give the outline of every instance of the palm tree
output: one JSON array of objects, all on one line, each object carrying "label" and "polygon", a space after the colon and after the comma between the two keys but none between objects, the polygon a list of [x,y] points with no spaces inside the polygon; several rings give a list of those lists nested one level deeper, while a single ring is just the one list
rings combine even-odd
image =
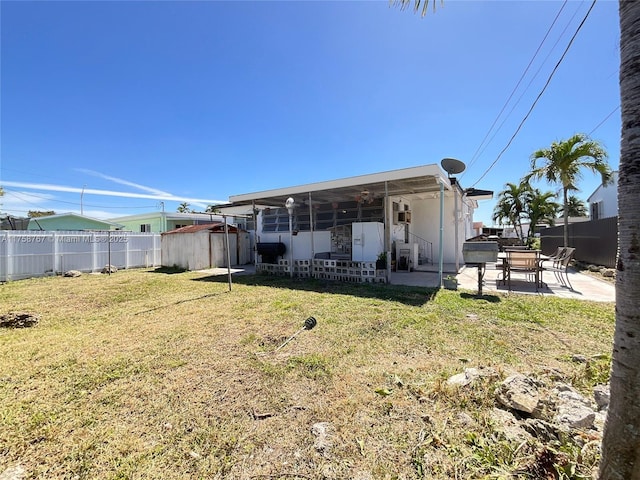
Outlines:
[{"label": "palm tree", "polygon": [[527,238],[527,243],[530,244],[535,232],[535,226],[543,224],[553,226],[557,215],[561,208],[560,204],[555,201],[556,194],[552,192],[542,192],[536,188],[531,188],[527,194],[525,206],[525,215],[528,219],[530,223]]},{"label": "palm tree", "polygon": [[[585,202],[574,195],[569,195],[568,200],[567,208],[569,217],[587,217],[587,208]],[[560,210],[565,210],[562,206]]]},{"label": "palm tree", "polygon": [[506,221],[507,224],[513,225],[514,229],[520,240],[524,242],[524,237],[522,227],[522,221],[525,211],[525,207],[530,189],[529,185],[525,183],[516,184],[512,183],[505,183],[506,188],[498,194],[498,201],[494,210],[493,216],[493,220],[501,224]]},{"label": "palm tree", "polygon": [[604,480],[640,479],[640,315],[640,294],[640,248],[639,244],[640,220],[640,137],[637,133],[640,108],[640,16],[640,2],[620,0],[619,5],[620,31],[620,90],[622,123],[620,162],[618,180],[618,253],[616,279],[616,319],[614,337],[610,386],[611,396],[603,438],[599,479]]},{"label": "palm tree", "polygon": [[607,153],[601,145],[584,134],[576,134],[566,140],[552,143],[550,147],[538,150],[531,155],[531,172],[524,178],[527,182],[533,179],[544,179],[548,182],[562,185],[563,194],[564,240],[564,245],[568,247],[568,191],[577,190],[576,184],[581,177],[581,169],[587,169],[600,175],[604,186],[612,180],[612,172],[607,162]]},{"label": "palm tree", "polygon": [[189,208],[189,203],[187,202],[183,202],[178,206],[176,211],[179,213],[193,213],[193,210]]}]

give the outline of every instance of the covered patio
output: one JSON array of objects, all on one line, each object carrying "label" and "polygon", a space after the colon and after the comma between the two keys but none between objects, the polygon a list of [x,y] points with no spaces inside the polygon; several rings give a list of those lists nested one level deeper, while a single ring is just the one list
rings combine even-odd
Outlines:
[{"label": "covered patio", "polygon": [[[392,271],[409,273],[435,269],[440,279],[445,271],[444,264],[453,264],[457,272],[462,260],[461,249],[464,239],[473,235],[472,222],[477,199],[491,197],[492,192],[461,189],[456,179],[446,173],[436,164],[422,166],[232,196],[230,200],[232,206],[249,205],[254,217],[256,248],[255,264],[257,270],[302,277],[309,276],[339,280],[352,279],[356,281],[390,281]],[[273,258],[266,261],[260,253],[260,246],[265,244],[282,244],[285,248],[275,263]]]}]

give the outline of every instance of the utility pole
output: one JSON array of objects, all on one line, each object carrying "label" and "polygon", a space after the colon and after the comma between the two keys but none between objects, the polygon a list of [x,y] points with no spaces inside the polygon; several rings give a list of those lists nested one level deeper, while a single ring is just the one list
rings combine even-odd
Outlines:
[{"label": "utility pole", "polygon": [[84,192],[86,185],[83,185],[81,193],[80,199],[81,215],[83,215],[83,198]]}]

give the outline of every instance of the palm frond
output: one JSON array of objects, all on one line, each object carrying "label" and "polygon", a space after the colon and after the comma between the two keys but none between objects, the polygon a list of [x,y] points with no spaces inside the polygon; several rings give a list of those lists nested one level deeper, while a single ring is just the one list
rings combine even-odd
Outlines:
[{"label": "palm frond", "polygon": [[[398,7],[402,10],[409,8],[413,3],[413,9],[414,13],[420,12],[422,17],[426,16],[430,2],[433,4],[433,12],[437,11],[436,10],[437,0],[390,0],[390,4],[394,7]],[[443,6],[445,0],[440,0],[440,5]]]}]

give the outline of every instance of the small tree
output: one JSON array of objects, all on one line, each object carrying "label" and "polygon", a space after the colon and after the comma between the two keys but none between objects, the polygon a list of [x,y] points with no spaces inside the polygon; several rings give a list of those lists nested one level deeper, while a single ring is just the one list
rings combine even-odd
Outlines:
[{"label": "small tree", "polygon": [[[574,195],[570,195],[568,198],[568,203],[567,208],[569,217],[584,217],[588,216],[588,212],[587,207],[585,202]],[[564,209],[561,205],[561,209],[564,213]]]},{"label": "small tree", "polygon": [[57,213],[54,211],[30,211],[32,210],[28,211],[28,217],[31,218],[36,218],[54,215]]},{"label": "small tree", "polygon": [[535,226],[543,224],[553,226],[556,218],[562,206],[555,200],[556,194],[550,191],[542,193],[538,188],[531,188],[526,195],[525,210],[525,214],[529,221],[529,229],[527,235],[527,243],[531,246],[535,232]]},{"label": "small tree", "polygon": [[207,213],[211,213],[218,214],[220,213],[220,209],[217,207],[213,205],[208,205],[205,211]]},{"label": "small tree", "polygon": [[194,210],[189,208],[189,203],[187,202],[182,202],[178,207],[176,211],[179,213],[194,213]]},{"label": "small tree", "polygon": [[603,185],[607,185],[612,179],[612,173],[607,161],[608,155],[604,148],[597,142],[592,140],[585,134],[576,134],[566,140],[553,142],[550,147],[538,150],[531,155],[531,172],[524,178],[527,182],[533,179],[543,179],[552,184],[561,184],[563,193],[564,239],[564,245],[568,247],[568,192],[578,190],[576,185],[581,176],[581,170],[586,169],[600,174]]},{"label": "small tree", "polygon": [[524,242],[524,238],[522,226],[522,221],[525,214],[525,205],[527,201],[527,197],[530,191],[530,186],[526,183],[519,183],[521,184],[505,183],[505,189],[498,194],[498,201],[493,213],[493,220],[502,226],[505,222],[513,226],[517,236]]}]

